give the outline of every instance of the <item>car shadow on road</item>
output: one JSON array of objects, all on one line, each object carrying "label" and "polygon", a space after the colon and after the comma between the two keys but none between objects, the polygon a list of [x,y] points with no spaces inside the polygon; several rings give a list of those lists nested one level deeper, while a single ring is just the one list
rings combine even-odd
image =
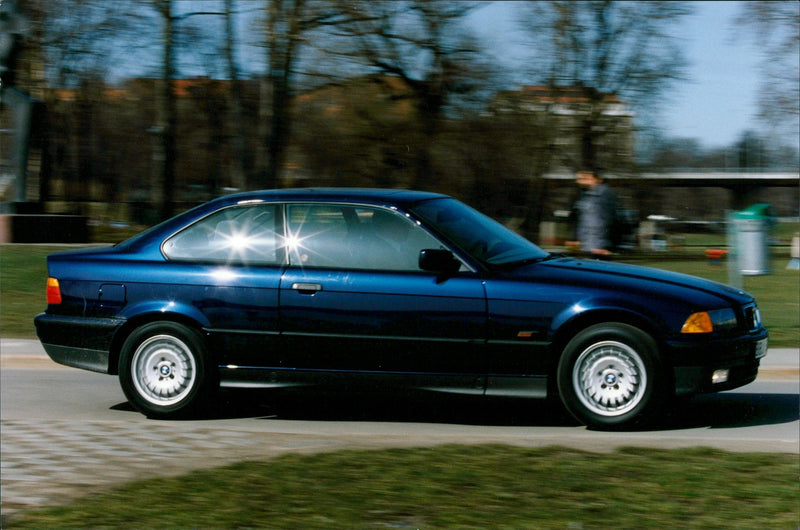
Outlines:
[{"label": "car shadow on road", "polygon": [[[301,391],[222,391],[211,408],[198,418],[202,420],[251,418],[265,420],[292,420],[334,422],[382,422],[441,423],[471,425],[508,426],[575,427],[580,426],[557,400],[510,399],[440,394],[424,394],[344,393],[305,389]],[[772,425],[795,422],[800,418],[800,396],[796,394],[768,393],[726,392],[679,399],[667,406],[659,417],[641,426],[624,428],[633,431],[665,431],[698,428],[721,429]],[[134,411],[128,403],[122,403],[111,407],[116,410]]]},{"label": "car shadow on road", "polygon": [[675,401],[665,412],[663,418],[650,429],[672,430],[702,427],[716,429],[751,427],[791,423],[800,419],[800,398],[799,394],[771,393],[724,392],[724,393],[700,395]]},{"label": "car shadow on road", "polygon": [[[557,400],[507,399],[435,394],[382,394],[378,393],[344,394],[305,390],[301,392],[265,393],[260,395],[232,394],[216,409],[219,417],[252,417],[324,421],[359,421],[392,422],[446,423],[499,426],[577,426],[578,424]],[[718,429],[789,423],[800,419],[800,398],[797,394],[727,392],[715,394],[701,395],[677,400],[668,406],[658,418],[636,430],[677,430],[693,428],[709,428]]]},{"label": "car shadow on road", "polygon": [[446,423],[472,425],[510,426],[574,426],[579,425],[557,401],[487,398],[479,396],[461,396],[442,394],[410,393],[397,394],[371,393],[338,393],[305,389],[301,392],[284,391],[278,392],[239,391],[222,393],[217,403],[210,412],[211,417],[222,419],[245,418],[349,422],[385,422]]}]

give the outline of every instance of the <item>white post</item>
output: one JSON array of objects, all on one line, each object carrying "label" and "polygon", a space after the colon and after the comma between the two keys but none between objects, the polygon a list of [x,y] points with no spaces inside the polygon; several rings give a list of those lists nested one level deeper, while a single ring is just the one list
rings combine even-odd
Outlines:
[{"label": "white post", "polygon": [[739,259],[738,228],[736,224],[736,220],[732,212],[728,211],[726,217],[727,237],[729,253],[728,254],[728,284],[739,289],[743,288],[742,281],[742,277],[739,264]]}]

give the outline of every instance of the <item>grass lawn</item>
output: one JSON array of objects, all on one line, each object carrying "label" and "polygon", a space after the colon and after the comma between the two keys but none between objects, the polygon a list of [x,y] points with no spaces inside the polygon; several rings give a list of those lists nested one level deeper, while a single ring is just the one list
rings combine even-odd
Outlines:
[{"label": "grass lawn", "polygon": [[73,247],[49,245],[0,245],[0,335],[4,338],[35,338],[35,331],[32,318],[46,308],[45,288],[47,275],[46,256],[51,253]]},{"label": "grass lawn", "polygon": [[800,468],[796,455],[737,454],[701,448],[677,450],[630,448],[611,453],[591,453],[563,448],[528,449],[496,445],[488,446],[459,446],[371,451],[353,450],[307,456],[291,455],[264,462],[245,462],[168,479],[161,478],[133,483],[55,508],[30,512],[8,523],[7,528],[223,528],[246,527],[294,528],[488,528],[797,528],[800,515],[797,478]]},{"label": "grass lawn", "polygon": [[[34,316],[45,309],[45,281],[47,276],[45,259],[47,254],[70,247],[41,245],[0,245],[0,337],[36,338],[32,320]],[[743,277],[744,288],[756,297],[764,320],[770,332],[770,346],[775,347],[797,347],[800,334],[800,272],[785,269],[788,258],[774,258],[774,272],[768,275]],[[727,266],[709,265],[700,254],[659,261],[636,261],[636,263],[695,275],[728,284]]]}]

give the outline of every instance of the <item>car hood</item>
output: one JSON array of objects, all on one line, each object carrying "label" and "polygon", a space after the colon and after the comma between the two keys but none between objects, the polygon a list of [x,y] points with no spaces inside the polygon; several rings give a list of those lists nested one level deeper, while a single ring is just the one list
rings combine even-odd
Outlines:
[{"label": "car hood", "polygon": [[681,293],[689,290],[720,298],[729,303],[740,304],[751,302],[754,298],[745,291],[717,282],[689,275],[647,267],[596,260],[571,258],[567,257],[551,259],[516,269],[508,273],[517,280],[529,279],[535,281],[541,281],[545,275],[560,283],[578,284],[617,290],[648,292],[659,291],[681,297]]}]

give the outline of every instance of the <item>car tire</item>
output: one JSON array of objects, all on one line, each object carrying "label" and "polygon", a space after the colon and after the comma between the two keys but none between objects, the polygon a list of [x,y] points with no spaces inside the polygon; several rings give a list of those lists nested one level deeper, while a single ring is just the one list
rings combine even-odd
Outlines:
[{"label": "car tire", "polygon": [[207,352],[202,336],[195,330],[176,322],[153,322],[135,329],[124,342],[119,359],[119,378],[124,393],[134,407],[150,417],[161,418],[183,417],[199,412],[207,402],[215,386]]},{"label": "car tire", "polygon": [[589,427],[599,429],[613,429],[643,422],[653,417],[663,398],[666,381],[658,355],[657,345],[650,335],[635,327],[621,323],[604,323],[591,326],[578,333],[565,347],[558,364],[557,379],[559,394],[565,406],[574,417]]}]

